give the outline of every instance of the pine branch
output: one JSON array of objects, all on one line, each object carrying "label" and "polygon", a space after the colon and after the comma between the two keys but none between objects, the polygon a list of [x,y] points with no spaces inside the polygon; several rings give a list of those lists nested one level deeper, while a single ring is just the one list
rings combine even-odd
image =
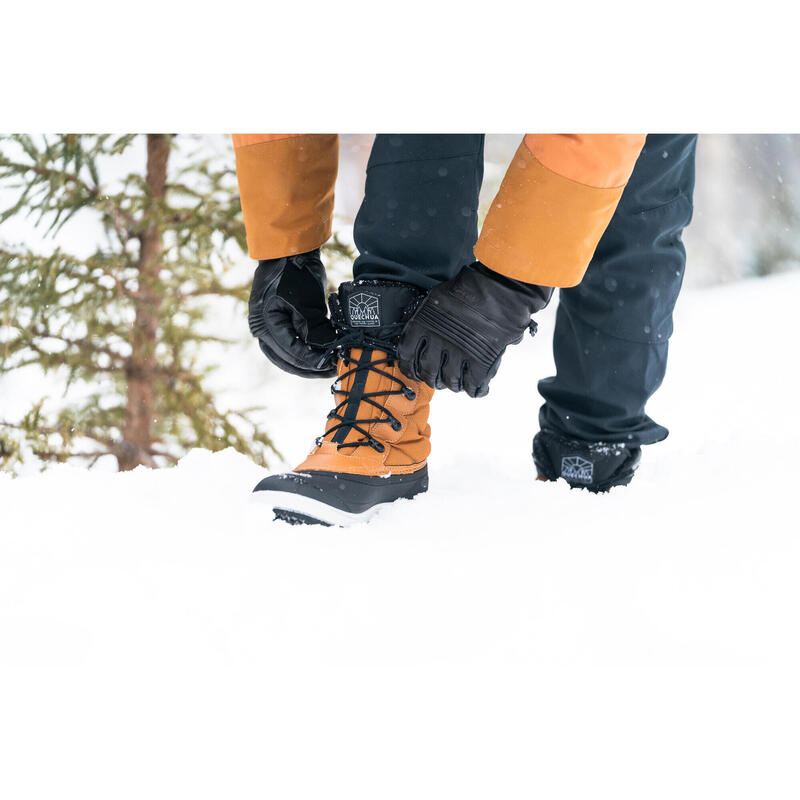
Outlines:
[{"label": "pine branch", "polygon": [[[64,437],[66,432],[62,429],[54,426],[37,424],[31,427],[26,427],[24,421],[19,423],[11,423],[6,421],[0,420],[0,427],[12,430],[16,430],[43,436],[49,436],[56,435]],[[103,454],[114,454],[120,445],[112,439],[86,430],[82,430],[76,434],[82,438],[88,439],[104,446],[106,449]],[[80,455],[80,453],[74,453],[75,456]]]}]

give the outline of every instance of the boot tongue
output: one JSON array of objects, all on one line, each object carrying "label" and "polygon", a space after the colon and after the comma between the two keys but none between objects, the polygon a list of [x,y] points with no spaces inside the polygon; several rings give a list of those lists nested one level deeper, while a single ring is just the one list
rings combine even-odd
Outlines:
[{"label": "boot tongue", "polygon": [[[338,415],[330,416],[326,431],[337,427],[330,442],[366,446],[375,435],[369,432],[387,423],[360,425],[355,421],[387,416],[377,406],[386,400],[379,390],[383,387],[387,392],[398,388],[400,382],[387,381],[383,376],[391,367],[385,363],[403,329],[405,323],[413,313],[425,292],[409,284],[387,281],[360,280],[341,283],[337,293],[330,295],[331,318],[335,326],[345,331],[346,353],[339,365],[338,395],[335,383],[334,390],[338,401],[347,400],[343,407],[337,405]],[[372,372],[369,366],[376,359],[383,369]],[[362,396],[369,393],[372,401],[365,403]]]},{"label": "boot tongue", "polygon": [[424,293],[415,286],[397,282],[366,280],[343,282],[339,287],[338,295],[331,295],[331,304],[334,315],[345,327],[355,331],[361,331],[373,338],[393,338],[401,332],[403,323],[407,321]]}]

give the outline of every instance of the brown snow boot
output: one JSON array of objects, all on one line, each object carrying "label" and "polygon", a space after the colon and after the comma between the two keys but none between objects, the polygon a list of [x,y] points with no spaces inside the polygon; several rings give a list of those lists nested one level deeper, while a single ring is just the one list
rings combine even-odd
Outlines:
[{"label": "brown snow boot", "polygon": [[428,486],[426,459],[430,451],[429,403],[434,391],[423,383],[409,379],[399,371],[396,361],[396,342],[423,293],[408,284],[377,281],[355,281],[342,284],[337,295],[331,295],[332,319],[340,333],[336,346],[338,351],[337,378],[332,388],[337,403],[329,415],[324,433],[308,456],[294,471],[264,478],[254,490],[260,501],[270,504],[277,518],[293,523],[344,525],[367,520],[386,504],[424,492]]}]

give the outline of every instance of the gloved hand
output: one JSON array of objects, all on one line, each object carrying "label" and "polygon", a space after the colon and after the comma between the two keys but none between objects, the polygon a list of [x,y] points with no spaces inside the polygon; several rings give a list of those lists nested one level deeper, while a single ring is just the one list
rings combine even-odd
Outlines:
[{"label": "gloved hand", "polygon": [[308,253],[270,260],[260,261],[255,273],[249,301],[249,327],[266,357],[285,372],[304,377],[330,378],[337,374],[332,354],[326,354],[336,335],[327,313],[325,290],[326,286],[325,270],[318,249]]},{"label": "gloved hand", "polygon": [[531,321],[531,315],[545,307],[552,296],[553,288],[521,283],[494,272],[479,262],[463,268],[456,277],[433,288],[410,319],[400,339],[398,353],[398,363],[403,373],[412,378],[423,381],[435,389],[448,388],[455,392],[464,391],[471,397],[483,397],[489,392],[488,384],[497,372],[501,358],[507,346],[521,342],[526,328],[534,335],[537,325]]}]

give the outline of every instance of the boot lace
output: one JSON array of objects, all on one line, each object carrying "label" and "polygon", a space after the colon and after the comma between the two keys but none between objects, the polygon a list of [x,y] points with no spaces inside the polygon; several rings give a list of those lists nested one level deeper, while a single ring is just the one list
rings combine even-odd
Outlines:
[{"label": "boot lace", "polygon": [[[410,400],[416,399],[416,392],[396,375],[380,367],[393,367],[397,359],[396,344],[390,341],[375,339],[361,332],[348,332],[340,337],[329,349],[324,358],[337,353],[347,366],[354,365],[338,377],[331,388],[331,393],[343,395],[344,399],[329,412],[328,418],[339,421],[315,441],[319,446],[328,436],[332,442],[334,434],[341,430],[346,431],[345,436],[353,429],[364,438],[355,441],[337,443],[337,450],[368,446],[380,453],[384,452],[385,445],[369,433],[363,426],[379,423],[389,424],[394,431],[401,430],[402,424],[377,398],[387,399],[394,395],[402,395]],[[388,378],[395,384],[394,388],[374,392],[354,391],[359,375],[364,374],[364,387],[371,372]],[[375,409],[379,416],[349,419],[341,412],[346,411],[351,401],[358,404],[356,414],[366,405]],[[351,389],[335,388],[352,375]],[[353,348],[361,349],[362,358],[357,361],[350,356]],[[372,360],[372,353],[375,349],[386,353],[386,357]]]}]

